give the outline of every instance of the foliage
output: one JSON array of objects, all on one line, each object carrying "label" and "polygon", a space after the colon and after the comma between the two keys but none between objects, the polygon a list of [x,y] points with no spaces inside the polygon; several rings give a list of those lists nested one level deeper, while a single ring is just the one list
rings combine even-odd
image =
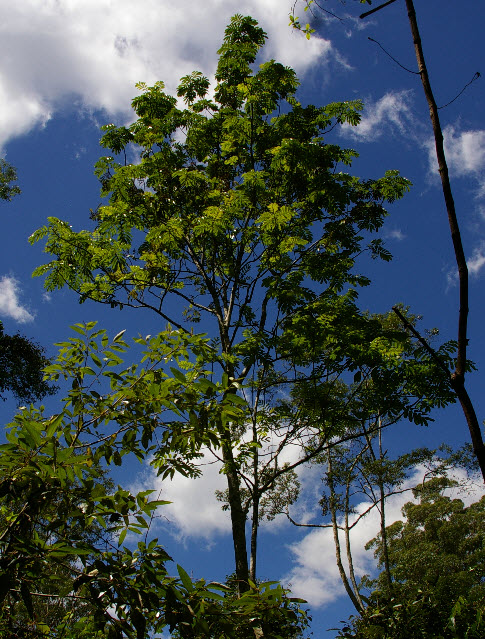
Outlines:
[{"label": "foliage", "polygon": [[10,201],[13,197],[21,192],[19,187],[11,182],[17,181],[17,176],[16,169],[0,157],[0,200]]},{"label": "foliage", "polygon": [[52,395],[57,391],[56,387],[48,384],[44,379],[43,369],[50,363],[45,356],[43,348],[27,338],[18,334],[11,336],[4,333],[2,321],[0,323],[0,398],[7,391],[12,393],[19,403],[39,400],[48,395]]},{"label": "foliage", "polygon": [[[238,639],[269,637],[273,639],[297,639],[302,638],[311,620],[301,606],[304,601],[300,599],[287,597],[288,591],[284,589],[276,582],[255,583],[251,582],[249,591],[239,596],[235,575],[231,575],[227,579],[221,591],[223,596],[215,597],[215,602],[220,612],[219,616],[215,617],[208,631],[196,635],[192,634],[190,639],[209,639],[229,636]],[[171,634],[173,639],[179,639],[185,635],[178,630]]]},{"label": "foliage", "polygon": [[[374,589],[371,594],[368,607],[362,616],[352,619],[351,625],[341,631],[341,637],[409,638],[440,637],[444,639],[463,637],[478,638],[483,636],[485,628],[484,544],[485,498],[466,507],[462,500],[447,496],[444,491],[454,485],[453,481],[438,477],[422,483],[413,492],[419,503],[408,502],[403,509],[404,521],[397,521],[386,528],[388,553],[393,581],[390,588],[382,572],[376,580],[366,580],[366,585]],[[369,542],[368,547],[374,547],[381,567],[383,563],[383,539],[379,536]]]},{"label": "foliage", "polygon": [[[71,624],[93,612],[94,608],[86,600],[73,596],[73,584],[79,571],[75,557],[66,556],[58,563],[49,562],[44,563],[40,579],[36,586],[36,595],[26,601],[33,606],[28,609],[19,593],[10,592],[4,603],[2,631],[2,636],[23,636],[30,637],[37,636],[37,624],[32,619],[42,620],[44,631],[39,631],[41,636],[45,635],[45,626],[52,629],[61,626],[64,619],[69,618]],[[31,518],[30,525],[35,528],[35,534],[49,544],[52,540],[52,532],[45,527],[46,518],[54,518],[59,508],[63,506],[63,497],[53,496],[44,503],[43,513]],[[91,522],[89,529],[77,525],[71,535],[98,545],[112,541],[111,536],[104,533],[104,529],[96,522]],[[21,485],[14,488],[10,484],[8,497],[4,505],[8,505],[9,513],[18,513],[31,495],[25,489],[21,492]],[[96,482],[101,482],[108,491],[112,489],[112,483],[106,476],[102,470]],[[1,518],[0,530],[5,531],[9,524]],[[73,506],[82,506],[83,502],[76,503],[74,495],[72,502]],[[76,496],[78,487],[73,483],[72,488]],[[93,490],[97,490],[96,485]]]},{"label": "foliage", "polygon": [[[128,350],[121,331],[112,340],[92,323],[73,327],[78,335],[60,344],[59,358],[46,369],[50,378],[63,377],[71,386],[60,413],[46,418],[43,408],[24,408],[15,417],[6,434],[7,442],[0,447],[0,623],[4,637],[43,636],[70,638],[79,637],[147,637],[149,632],[178,628],[182,637],[207,632],[216,626],[220,637],[233,637],[229,619],[234,615],[244,621],[259,615],[264,625],[267,616],[294,619],[296,614],[281,588],[266,584],[250,589],[243,600],[234,601],[222,615],[220,607],[222,585],[191,581],[180,566],[178,577],[169,576],[166,565],[170,558],[156,540],[147,538],[155,509],[167,502],[149,500],[150,491],[134,494],[118,486],[114,491],[104,481],[100,462],[119,464],[130,451],[142,459],[150,452],[154,421],[166,413],[164,437],[171,442],[172,460],[158,466],[160,473],[193,472],[188,461],[199,454],[191,433],[190,408],[198,391],[206,387],[196,379],[203,374],[197,363],[205,344],[201,338],[171,330],[149,340],[137,339],[143,345],[145,367],[133,365],[124,368],[120,355]],[[38,605],[37,598],[53,599],[65,613],[63,619],[55,618],[56,627],[48,627],[49,609]],[[127,532],[145,536],[136,544],[123,545]],[[232,413],[234,405],[221,402],[218,411]],[[20,602],[30,618],[29,624],[18,613]],[[163,369],[171,364],[176,374],[169,376]]]}]

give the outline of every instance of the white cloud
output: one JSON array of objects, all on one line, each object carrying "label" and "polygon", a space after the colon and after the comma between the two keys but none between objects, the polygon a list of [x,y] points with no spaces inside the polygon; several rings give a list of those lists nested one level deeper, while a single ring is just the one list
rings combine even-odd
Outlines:
[{"label": "white cloud", "polygon": [[209,75],[215,71],[216,52],[222,41],[224,29],[233,13],[253,14],[270,36],[264,55],[295,67],[301,73],[322,56],[329,56],[333,53],[330,41],[314,36],[309,42],[300,34],[289,28],[287,12],[278,0],[207,0],[203,2],[184,0],[175,3],[170,0],[119,0],[115,3],[109,0],[24,0],[13,4],[3,13],[0,28],[2,51],[0,62],[0,148],[13,138],[26,133],[35,126],[46,122],[68,100],[87,110],[103,109],[111,114],[129,118],[131,100],[136,91],[134,86],[137,81],[153,82],[162,79],[170,92],[175,89],[181,76],[197,68]]},{"label": "white cloud", "polygon": [[[446,126],[443,131],[445,155],[451,177],[468,177],[475,181],[476,185],[475,196],[477,200],[482,200],[485,196],[485,130],[475,130],[463,131],[457,124]],[[429,138],[424,144],[428,154],[429,170],[431,175],[437,180],[438,172],[434,138]],[[478,210],[482,218],[483,207],[479,203]]]},{"label": "white cloud", "polygon": [[[485,219],[485,207],[482,202],[485,197],[485,130],[471,130],[467,131],[461,130],[459,124],[445,126],[443,132],[445,153],[451,179],[456,178],[467,178],[471,179],[477,204],[476,210],[479,218]],[[479,275],[485,265],[485,243],[483,239],[473,250],[467,261],[470,277]],[[434,138],[428,138],[423,144],[428,153],[429,173],[432,179],[438,183],[438,169]],[[458,274],[454,268],[446,273],[448,287],[455,286],[458,281]],[[480,234],[483,225],[477,225],[477,229]]]},{"label": "white cloud", "polygon": [[414,130],[414,120],[411,108],[411,101],[412,91],[387,92],[378,102],[365,101],[365,107],[361,121],[358,126],[354,127],[348,124],[344,124],[341,128],[341,133],[355,138],[363,139],[366,141],[373,141],[377,139],[390,129],[395,130],[402,134],[404,133],[409,134],[409,130]]},{"label": "white cloud", "polygon": [[[485,264],[485,241],[483,241],[473,249],[471,256],[467,260],[467,264],[469,276],[474,277],[479,276]],[[455,287],[458,283],[458,271],[454,268],[446,273],[447,281],[447,288]]]},{"label": "white cloud", "polygon": [[384,234],[385,237],[399,241],[405,240],[406,236],[402,231],[402,230],[397,228],[395,229],[386,230]]},{"label": "white cloud", "polygon": [[[444,145],[448,166],[451,173],[459,177],[470,175],[480,179],[485,169],[485,130],[481,130],[461,131],[457,125],[448,125],[443,129]],[[438,171],[434,139],[429,139],[426,143],[426,148],[428,149],[430,170],[437,175]]]},{"label": "white cloud", "polygon": [[11,318],[21,323],[26,323],[34,321],[34,315],[30,312],[21,304],[19,299],[21,292],[18,281],[14,278],[10,276],[3,276],[0,280],[0,315]]},{"label": "white cloud", "polygon": [[485,243],[483,243],[478,247],[476,247],[472,253],[472,256],[467,260],[467,264],[470,275],[474,276],[478,275],[481,270],[485,265]]},{"label": "white cloud", "polygon": [[[199,463],[203,475],[197,479],[188,479],[176,474],[172,480],[166,479],[162,481],[153,468],[138,477],[131,490],[136,492],[140,490],[156,490],[157,498],[173,502],[162,507],[159,514],[169,522],[175,535],[181,538],[197,538],[206,540],[210,545],[216,535],[231,533],[230,513],[222,510],[222,503],[216,499],[215,492],[225,490],[227,486],[226,476],[221,473],[222,462],[206,449]],[[298,516],[301,521],[308,521],[312,516],[309,506],[318,502],[319,496],[321,468],[310,465],[299,465],[296,470],[306,498],[298,503]],[[278,458],[279,465],[295,463],[301,455],[301,444],[295,443],[286,445]],[[261,528],[263,532],[278,533],[282,527],[290,525],[285,516],[281,516],[270,522],[263,521]],[[272,436],[261,449],[261,456],[274,453],[282,437]],[[246,437],[252,436],[249,430]]]},{"label": "white cloud", "polygon": [[215,535],[230,533],[231,527],[229,512],[222,511],[222,505],[215,497],[215,490],[224,490],[226,486],[225,476],[220,473],[222,464],[214,458],[210,452],[206,451],[200,462],[204,474],[198,479],[189,479],[176,474],[172,480],[166,479],[162,481],[153,468],[146,474],[138,478],[135,486],[130,490],[155,490],[158,499],[167,500],[173,503],[161,507],[158,514],[165,518],[173,526],[172,533],[181,538],[201,538],[210,542]]},{"label": "white cloud", "polygon": [[[292,594],[305,599],[312,607],[322,607],[335,601],[346,594],[339,575],[336,563],[332,528],[314,529],[300,541],[291,545],[290,549],[293,554],[294,565],[291,571],[282,578],[283,582],[290,583]],[[375,570],[375,561],[373,557],[373,550],[365,551],[365,544],[377,535],[380,526],[378,509],[374,509],[355,526],[351,533],[351,543],[354,567],[358,578],[364,574],[372,574]],[[409,492],[391,497],[387,502],[386,513],[387,526],[402,517],[401,508],[414,496]],[[466,506],[478,500],[485,492],[485,487],[479,481],[469,485],[465,493],[457,488],[448,491],[451,497],[462,499]],[[414,487],[422,478],[423,470],[419,467],[402,488]],[[369,502],[362,502],[356,508],[354,519],[368,508]],[[345,548],[343,536],[341,536],[342,559],[345,565]],[[465,472],[459,472],[454,475],[456,479],[465,480]]]}]

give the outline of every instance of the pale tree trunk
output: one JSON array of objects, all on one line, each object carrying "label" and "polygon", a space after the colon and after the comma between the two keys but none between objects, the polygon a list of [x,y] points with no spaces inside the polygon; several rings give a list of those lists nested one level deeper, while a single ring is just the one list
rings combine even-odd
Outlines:
[{"label": "pale tree trunk", "polygon": [[338,568],[340,577],[346,591],[352,603],[359,614],[363,612],[364,608],[360,599],[353,590],[346,573],[342,561],[337,515],[335,503],[335,491],[332,473],[332,461],[330,449],[329,447],[327,450],[327,458],[328,468],[327,479],[330,492],[330,498],[329,502],[331,517],[337,566]]},{"label": "pale tree trunk", "polygon": [[[388,548],[388,543],[386,526],[385,505],[385,493],[382,473],[379,477],[380,504],[379,508],[380,514],[380,525],[381,541],[383,550],[384,566],[388,588],[390,593],[392,590],[392,577],[390,567]],[[384,458],[382,450],[382,429],[379,417],[379,430],[378,434],[379,448],[379,460],[382,464]]]}]

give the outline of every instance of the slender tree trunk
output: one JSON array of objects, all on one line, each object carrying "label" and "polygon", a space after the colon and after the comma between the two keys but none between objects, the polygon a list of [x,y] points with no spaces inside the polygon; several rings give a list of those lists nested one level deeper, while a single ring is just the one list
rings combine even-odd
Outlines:
[{"label": "slender tree trunk", "polygon": [[364,610],[361,606],[348,580],[342,561],[336,510],[335,501],[335,490],[332,473],[332,462],[330,449],[327,450],[328,474],[328,484],[330,491],[330,504],[329,502],[331,516],[336,558],[337,565],[342,582],[347,593],[352,603],[359,614]]},{"label": "slender tree trunk", "polygon": [[345,501],[345,539],[347,559],[349,568],[349,575],[355,596],[360,608],[359,612],[364,612],[365,606],[360,594],[355,574],[350,538],[349,513],[350,511],[350,497],[349,499],[350,486],[353,476],[353,472],[358,460],[358,456],[349,470],[346,484]]},{"label": "slender tree trunk", "polygon": [[[228,486],[228,498],[232,529],[232,533],[235,559],[236,577],[238,585],[238,590],[240,594],[248,590],[249,587],[248,582],[249,574],[247,550],[246,527],[246,513],[243,507],[240,486],[240,481],[236,463],[234,457],[232,443],[232,436],[229,428],[221,425],[220,431],[221,435],[223,460],[226,468],[225,472]],[[226,369],[229,378],[234,378],[234,371],[233,367],[229,365]],[[231,390],[228,392],[236,392]]]},{"label": "slender tree trunk", "polygon": [[[259,523],[259,502],[260,498],[259,487],[259,476],[258,467],[259,457],[258,450],[255,446],[253,454],[253,487],[252,510],[251,545],[250,543],[250,561],[249,576],[252,582],[256,584],[257,551],[257,542]],[[257,442],[257,431],[255,417],[253,415],[253,442]]]},{"label": "slender tree trunk", "polygon": [[[381,473],[379,477],[380,505],[379,509],[380,513],[380,525],[381,541],[383,550],[384,564],[384,568],[389,592],[392,592],[393,585],[392,582],[388,549],[388,543],[386,527],[385,506],[385,496],[384,483],[382,475]],[[379,460],[382,468],[383,455],[382,450],[382,438],[381,421],[379,417],[379,431],[378,435],[379,447]]]},{"label": "slender tree trunk", "polygon": [[258,521],[259,517],[259,496],[256,492],[253,498],[252,513],[251,539],[250,556],[250,560],[249,577],[253,583],[256,583],[257,554],[257,542],[259,523]]},{"label": "slender tree trunk", "polygon": [[468,425],[475,454],[485,482],[485,450],[480,427],[472,402],[465,388],[465,379],[467,351],[468,288],[468,270],[455,208],[444,149],[443,136],[436,103],[431,87],[420,38],[413,1],[405,0],[415,49],[416,57],[426,99],[428,104],[435,142],[436,154],[446,208],[459,276],[459,308],[456,368],[451,377],[451,384],[460,402]]}]

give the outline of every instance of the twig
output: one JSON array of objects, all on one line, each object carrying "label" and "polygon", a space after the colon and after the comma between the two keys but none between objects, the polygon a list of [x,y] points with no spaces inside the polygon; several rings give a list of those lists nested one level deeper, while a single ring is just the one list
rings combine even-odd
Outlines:
[{"label": "twig", "polygon": [[410,69],[409,69],[403,65],[395,58],[376,40],[368,36],[368,40],[377,44],[389,58],[393,60],[396,64],[404,70],[412,74],[420,75],[419,71],[414,71]]}]

